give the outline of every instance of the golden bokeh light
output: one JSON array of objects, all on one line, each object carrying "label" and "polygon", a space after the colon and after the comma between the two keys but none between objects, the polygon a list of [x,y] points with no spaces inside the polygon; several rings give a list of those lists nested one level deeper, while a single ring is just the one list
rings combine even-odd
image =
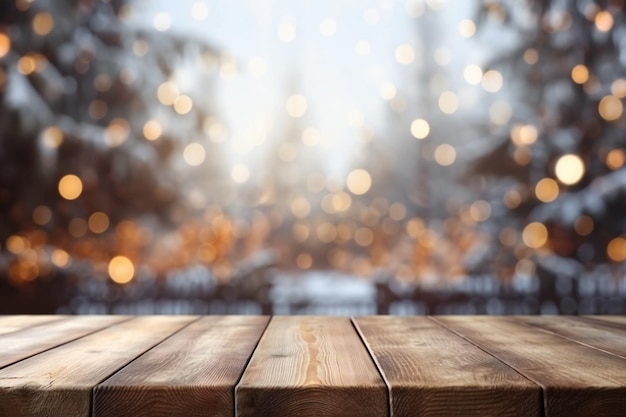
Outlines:
[{"label": "golden bokeh light", "polygon": [[157,89],[157,97],[160,103],[168,106],[173,105],[176,99],[180,95],[180,91],[178,87],[173,81],[167,81],[159,85]]},{"label": "golden bokeh light", "polygon": [[445,66],[449,64],[451,60],[452,57],[450,49],[444,47],[440,47],[435,50],[433,57],[434,61],[440,66]]},{"label": "golden bokeh light", "polygon": [[0,33],[0,58],[2,58],[8,54],[10,52],[11,48],[11,40],[8,35],[4,33]]},{"label": "golden bokeh light", "polygon": [[143,127],[143,134],[146,139],[152,141],[157,140],[162,134],[162,128],[161,124],[157,121],[152,119],[146,122]]},{"label": "golden bokeh light", "polygon": [[524,166],[529,164],[532,158],[532,152],[530,148],[525,146],[519,146],[519,147],[515,149],[513,156],[515,162],[520,165]]},{"label": "golden bokeh light", "polygon": [[463,76],[466,82],[471,85],[477,85],[481,83],[483,76],[483,71],[478,65],[472,64],[465,67],[463,72]]},{"label": "golden bokeh light", "polygon": [[348,174],[346,181],[346,185],[349,191],[356,195],[362,195],[368,192],[371,187],[372,183],[372,179],[370,175],[366,170],[362,169],[355,169]]},{"label": "golden bokeh light", "polygon": [[111,78],[108,74],[100,74],[95,77],[94,81],[94,85],[95,89],[99,92],[104,92],[109,91],[113,83],[112,79]]},{"label": "golden bokeh light", "polygon": [[477,200],[470,205],[469,210],[470,217],[477,222],[483,222],[489,219],[491,215],[491,205],[487,201],[481,200]]},{"label": "golden bokeh light", "polygon": [[29,75],[36,71],[37,65],[35,60],[31,55],[26,55],[21,57],[18,61],[18,70],[21,74],[25,75]]},{"label": "golden bokeh light", "polygon": [[46,206],[41,205],[36,207],[33,211],[32,216],[34,223],[42,226],[47,224],[51,221],[52,217],[52,212],[50,208]]},{"label": "golden bokeh light", "polygon": [[328,222],[322,222],[317,226],[316,233],[317,237],[320,241],[324,243],[328,243],[332,242],[336,239],[337,235],[337,229],[332,223]]},{"label": "golden bokeh light", "polygon": [[107,214],[103,212],[95,212],[91,214],[88,220],[88,226],[90,230],[94,233],[99,234],[105,232],[109,228],[110,222],[109,218]]},{"label": "golden bokeh light", "polygon": [[513,247],[517,243],[518,239],[518,235],[517,231],[513,228],[509,227],[505,227],[500,231],[499,236],[500,243],[505,246],[509,247]]},{"label": "golden bokeh light", "polygon": [[284,16],[278,28],[277,34],[280,41],[285,43],[289,43],[295,40],[297,32],[296,29],[296,25],[295,20],[292,16],[288,15],[289,16]]},{"label": "golden bokeh light", "polygon": [[504,125],[508,123],[512,116],[513,112],[511,105],[506,101],[497,101],[492,103],[489,109],[489,117],[491,122],[495,125]]},{"label": "golden bokeh light", "polygon": [[192,110],[193,106],[192,100],[189,96],[185,95],[180,95],[174,99],[174,104],[173,102],[174,109],[177,113],[183,115],[188,113]]},{"label": "golden bokeh light", "polygon": [[216,143],[221,143],[225,141],[228,135],[228,130],[223,124],[216,120],[212,118],[207,118],[203,124],[203,130],[210,140]]},{"label": "golden bokeh light", "polygon": [[567,154],[560,157],[557,161],[555,167],[555,173],[558,180],[565,185],[573,185],[579,182],[582,178],[585,172],[585,166],[583,160],[578,155],[572,154]]},{"label": "golden bokeh light", "polygon": [[406,217],[407,213],[407,209],[405,205],[401,203],[397,202],[392,204],[391,204],[389,208],[389,214],[390,218],[396,221],[401,221]]},{"label": "golden bokeh light", "polygon": [[579,64],[575,66],[574,66],[571,72],[571,77],[574,82],[578,84],[582,84],[586,83],[589,79],[589,72],[588,68],[584,65],[583,64]]},{"label": "golden bokeh light", "polygon": [[284,162],[291,162],[297,159],[298,153],[297,149],[292,144],[286,143],[282,143],[278,148],[277,152],[280,160]]},{"label": "golden bokeh light", "polygon": [[532,222],[526,226],[523,230],[522,235],[522,239],[525,245],[531,248],[540,248],[547,243],[548,235],[548,230],[542,223],[538,222]]},{"label": "golden bokeh light", "polygon": [[128,121],[122,118],[116,118],[111,120],[105,131],[105,140],[108,145],[112,147],[120,146],[123,143],[128,139],[130,132],[130,127]]},{"label": "golden bokeh light", "polygon": [[140,39],[137,39],[133,44],[132,49],[134,54],[138,56],[143,56],[147,54],[150,48],[149,44],[144,40]]},{"label": "golden bokeh light", "polygon": [[611,85],[611,93],[615,96],[619,98],[626,98],[626,79],[619,78],[621,79],[616,79]]},{"label": "golden bokeh light", "polygon": [[519,139],[522,144],[527,145],[531,145],[535,143],[538,138],[538,131],[535,126],[530,124],[526,124],[521,127],[519,131]]},{"label": "golden bokeh light", "polygon": [[103,119],[106,115],[108,111],[108,106],[105,101],[97,99],[92,101],[89,105],[88,110],[90,117],[94,120],[98,120]]},{"label": "golden bokeh light", "polygon": [[423,0],[409,0],[405,2],[405,11],[408,16],[412,18],[416,18],[420,17],[424,14],[425,10],[425,4]]},{"label": "golden bokeh light", "polygon": [[286,110],[288,115],[294,118],[299,118],[303,116],[306,112],[308,107],[306,97],[301,94],[295,94],[290,96],[287,100],[286,105]]},{"label": "golden bokeh light", "polygon": [[10,252],[14,254],[19,254],[26,250],[29,246],[28,241],[24,238],[20,236],[16,235],[12,235],[7,238],[6,243],[6,249]]},{"label": "golden bokeh light", "polygon": [[206,156],[206,152],[204,147],[202,144],[193,142],[187,145],[184,149],[183,154],[183,158],[186,163],[191,166],[197,166],[202,164],[205,160]]},{"label": "golden bokeh light", "polygon": [[116,256],[110,260],[108,267],[108,272],[111,279],[115,282],[119,284],[124,284],[129,282],[133,279],[135,271],[134,265],[130,259],[124,256]]},{"label": "golden bokeh light", "polygon": [[476,25],[474,21],[469,19],[465,19],[460,22],[460,23],[458,27],[458,30],[461,36],[466,37],[464,38],[469,38],[475,35],[476,31]]},{"label": "golden bokeh light", "polygon": [[357,244],[362,247],[366,247],[372,244],[374,239],[374,235],[371,229],[365,227],[361,227],[355,231],[354,235],[354,239]]},{"label": "golden bokeh light", "polygon": [[57,249],[53,250],[52,254],[51,255],[51,262],[56,266],[60,268],[63,268],[69,265],[70,261],[70,257],[69,255],[65,250],[57,248]]},{"label": "golden bokeh light", "polygon": [[266,73],[267,69],[267,64],[266,60],[258,56],[253,56],[248,62],[248,71],[252,77],[261,77]]},{"label": "golden bokeh light", "polygon": [[379,90],[379,94],[382,99],[387,100],[392,100],[396,95],[397,91],[396,87],[393,83],[389,82],[385,82],[380,85]]},{"label": "golden bokeh light", "polygon": [[617,237],[612,239],[607,246],[607,254],[610,259],[614,262],[622,262],[626,261],[626,239],[622,237]]},{"label": "golden bokeh light", "polygon": [[310,127],[303,129],[302,137],[302,141],[304,145],[311,147],[316,145],[320,142],[321,138],[319,131],[314,128]]},{"label": "golden bokeh light", "polygon": [[424,139],[429,135],[430,131],[430,125],[426,120],[422,119],[416,119],[411,123],[410,130],[412,135],[417,139]]},{"label": "golden bokeh light", "polygon": [[504,196],[503,198],[503,202],[506,207],[510,209],[513,209],[518,208],[522,201],[522,197],[519,191],[515,189],[510,189],[512,190],[507,191]]},{"label": "golden bokeh light", "polygon": [[613,149],[607,153],[605,161],[606,164],[610,169],[615,170],[619,169],[625,165],[626,161],[626,155],[623,149]]},{"label": "golden bokeh light", "polygon": [[395,58],[398,63],[402,65],[409,65],[414,61],[415,57],[415,50],[410,44],[406,43],[400,45],[396,47],[395,52]]},{"label": "golden bokeh light", "polygon": [[580,215],[576,220],[574,224],[574,231],[581,236],[586,236],[592,233],[594,228],[594,221],[590,216],[586,215]]},{"label": "golden bokeh light", "polygon": [[614,21],[613,15],[607,11],[601,11],[596,14],[594,19],[595,25],[598,30],[602,32],[608,32],[613,27]]},{"label": "golden bokeh light", "polygon": [[341,191],[336,193],[331,197],[330,202],[335,213],[336,212],[342,212],[348,210],[352,204],[352,199],[349,194],[343,191]]},{"label": "golden bokeh light", "polygon": [[193,19],[199,21],[205,20],[208,16],[209,12],[209,9],[207,5],[204,1],[196,1],[192,6],[191,10],[191,14]]},{"label": "golden bokeh light", "polygon": [[156,30],[160,32],[164,32],[168,30],[171,26],[171,17],[168,13],[162,12],[160,12],[155,15],[153,19],[153,25]]},{"label": "golden bokeh light", "polygon": [[303,197],[296,197],[291,203],[290,208],[293,215],[298,218],[304,218],[308,216],[311,210],[310,205],[307,199]]},{"label": "golden bokeh light", "polygon": [[58,148],[62,144],[64,137],[62,130],[57,126],[50,126],[46,128],[41,132],[40,139],[43,145],[48,148],[53,149]]},{"label": "golden bokeh light", "polygon": [[535,189],[535,194],[537,199],[545,203],[551,202],[555,200],[558,196],[559,192],[559,188],[558,184],[554,179],[550,178],[543,178],[536,184]]},{"label": "golden bokeh light", "polygon": [[435,160],[439,165],[444,166],[449,166],[453,164],[456,159],[456,151],[454,147],[448,144],[441,144],[435,149],[434,156]]},{"label": "golden bokeh light", "polygon": [[250,176],[250,172],[248,167],[243,164],[237,164],[232,168],[231,172],[231,176],[234,182],[240,184],[247,182]]},{"label": "golden bokeh light", "polygon": [[35,15],[32,22],[32,28],[34,32],[38,35],[43,36],[48,35],[52,30],[54,26],[54,18],[50,13],[46,12],[40,12]]},{"label": "golden bokeh light", "polygon": [[539,54],[537,50],[533,48],[529,48],[524,52],[523,57],[524,61],[529,65],[533,65],[537,63],[539,59]]},{"label": "golden bokeh light", "polygon": [[307,240],[309,238],[310,234],[310,230],[309,226],[303,223],[295,223],[292,227],[292,234],[294,238],[297,242],[303,242]]},{"label": "golden bokeh light", "polygon": [[601,99],[598,105],[598,112],[602,118],[608,121],[614,121],[618,119],[622,116],[623,110],[623,106],[622,102],[619,98],[612,95],[607,95]]},{"label": "golden bokeh light", "polygon": [[306,253],[300,253],[296,258],[296,264],[299,268],[304,270],[308,269],[312,266],[313,262],[313,260],[310,254]]},{"label": "golden bokeh light", "polygon": [[77,176],[72,174],[68,174],[61,178],[58,184],[58,189],[59,193],[64,199],[69,200],[74,200],[78,198],[81,194],[83,190],[83,185],[81,179]]},{"label": "golden bokeh light", "polygon": [[439,108],[443,113],[448,114],[454,114],[457,110],[459,105],[459,101],[457,96],[454,92],[450,91],[445,91],[439,96],[438,103]]},{"label": "golden bokeh light", "polygon": [[79,238],[84,236],[88,231],[88,224],[84,219],[76,217],[69,221],[68,228],[68,232],[72,237]]},{"label": "golden bokeh light", "polygon": [[498,92],[502,88],[503,84],[503,78],[500,72],[493,70],[489,70],[482,76],[481,84],[484,90],[488,92],[493,93]]}]

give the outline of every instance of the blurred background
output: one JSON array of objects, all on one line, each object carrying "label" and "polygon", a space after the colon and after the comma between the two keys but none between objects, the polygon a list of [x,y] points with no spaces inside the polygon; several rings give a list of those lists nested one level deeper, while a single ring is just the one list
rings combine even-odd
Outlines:
[{"label": "blurred background", "polygon": [[5,0],[0,3],[0,313],[240,314],[626,314],[626,114],[626,15],[623,0],[478,0],[458,2],[439,0],[320,1],[247,0]]}]

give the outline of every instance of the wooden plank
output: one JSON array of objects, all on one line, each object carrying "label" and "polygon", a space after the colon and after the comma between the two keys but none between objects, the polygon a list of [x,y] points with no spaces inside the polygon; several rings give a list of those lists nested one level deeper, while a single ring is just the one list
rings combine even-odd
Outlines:
[{"label": "wooden plank", "polygon": [[626,359],[626,331],[611,329],[609,322],[605,322],[610,326],[604,326],[604,322],[600,322],[579,317],[561,317],[519,316],[516,320],[580,343],[614,354]]},{"label": "wooden plank", "polygon": [[67,317],[61,320],[54,321],[0,336],[0,368],[4,367],[21,360],[102,329],[129,318],[121,316],[82,316],[80,317]]},{"label": "wooden plank", "polygon": [[22,417],[41,416],[89,416],[91,405],[91,390],[96,385],[138,356],[195,319],[191,317],[178,316],[151,316],[135,318],[115,325],[19,362],[0,371],[0,416]]},{"label": "wooden plank", "polygon": [[0,317],[0,335],[10,333],[31,327],[63,319],[66,316],[56,315],[5,315]]},{"label": "wooden plank", "polygon": [[598,321],[612,323],[617,325],[622,328],[626,330],[626,316],[583,316],[586,318]]},{"label": "wooden plank", "polygon": [[237,416],[352,416],[379,417],[388,415],[388,398],[385,384],[348,318],[312,317],[273,317],[236,389]]},{"label": "wooden plank", "polygon": [[386,379],[390,390],[393,417],[428,416],[540,416],[542,407],[541,388],[502,362],[426,317],[361,317],[352,319]]},{"label": "wooden plank", "polygon": [[96,387],[94,394],[94,417],[103,416],[155,417],[164,416],[234,416],[234,388],[267,324],[270,317],[231,316],[221,317],[206,317],[193,323],[142,356]]},{"label": "wooden plank", "polygon": [[626,409],[626,361],[614,355],[603,352],[503,317],[465,316],[450,316],[432,318],[461,335],[514,368],[519,372],[542,386],[544,397],[544,406],[546,417],[605,416],[623,416]]}]

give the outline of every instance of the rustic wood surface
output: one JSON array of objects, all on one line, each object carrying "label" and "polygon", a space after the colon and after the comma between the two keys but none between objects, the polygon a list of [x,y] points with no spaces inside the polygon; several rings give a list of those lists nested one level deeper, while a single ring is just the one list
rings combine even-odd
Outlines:
[{"label": "rustic wood surface", "polygon": [[608,322],[616,324],[626,329],[626,316],[583,316],[590,319],[604,322]]},{"label": "rustic wood surface", "polygon": [[514,316],[506,317],[466,316],[410,317],[347,317],[171,316],[130,317],[126,316],[0,316],[0,417],[51,416],[156,416],[397,416],[592,416],[626,416],[626,318],[613,316],[547,317]]},{"label": "rustic wood surface", "polygon": [[41,315],[37,316],[25,315],[15,315],[13,316],[0,316],[0,335],[10,333],[27,328],[63,319],[65,316],[57,315]]},{"label": "rustic wood surface", "polygon": [[388,399],[385,384],[348,318],[310,317],[273,317],[236,389],[237,416],[349,416],[353,415],[379,417],[388,415]]},{"label": "rustic wood surface", "polygon": [[626,361],[620,357],[577,343],[555,334],[546,332],[521,323],[514,318],[496,317],[485,317],[449,316],[433,318],[510,366],[526,377],[534,381],[543,388],[545,411],[546,417],[605,416],[624,416],[626,408]]},{"label": "rustic wood surface", "polygon": [[41,325],[29,327],[0,336],[0,368],[28,357],[102,329],[128,318],[120,316],[82,316],[84,317],[67,318],[50,322],[46,326]]},{"label": "rustic wood surface", "polygon": [[536,317],[529,316],[525,317],[517,317],[516,320],[539,328],[577,342],[586,345],[620,356],[626,360],[626,328],[622,329],[616,329],[612,327],[610,322],[604,322],[590,321],[589,319],[577,317]]},{"label": "rustic wood surface", "polygon": [[107,416],[151,417],[166,416],[225,416],[232,417],[234,408],[233,388],[239,379],[268,322],[270,317],[215,316],[203,318],[191,324],[142,356],[96,387],[94,395],[94,417]]},{"label": "rustic wood surface", "polygon": [[390,388],[394,417],[423,416],[540,416],[541,390],[538,385],[525,378],[502,362],[426,317],[387,317],[379,316],[353,319],[363,339],[382,372]]},{"label": "rustic wood surface", "polygon": [[0,416],[13,417],[42,416],[89,417],[91,402],[91,391],[94,386],[167,337],[196,318],[153,316],[136,318],[117,324],[16,363],[0,370]]}]

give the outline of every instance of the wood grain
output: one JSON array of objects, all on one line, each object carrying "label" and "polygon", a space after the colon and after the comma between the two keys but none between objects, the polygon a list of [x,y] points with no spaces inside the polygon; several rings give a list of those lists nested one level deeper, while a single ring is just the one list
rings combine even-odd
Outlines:
[{"label": "wood grain", "polygon": [[0,336],[0,368],[4,367],[23,359],[97,331],[129,318],[121,316],[84,316],[80,317],[68,317],[9,333]]},{"label": "wood grain", "polygon": [[608,416],[623,416],[626,409],[626,361],[618,357],[537,329],[504,317],[464,316],[433,317],[433,319],[465,337],[543,387],[545,417]]},{"label": "wood grain", "polygon": [[10,333],[31,327],[63,319],[67,316],[56,315],[16,315],[8,316],[0,316],[0,335]]},{"label": "wood grain", "polygon": [[0,416],[5,417],[45,416],[86,417],[90,415],[91,391],[93,387],[138,356],[195,319],[191,317],[173,316],[152,316],[135,318],[109,327],[22,361],[0,370]]},{"label": "wood grain", "polygon": [[94,394],[94,417],[109,416],[147,417],[172,416],[225,416],[232,417],[234,413],[234,388],[267,324],[270,317],[229,316],[225,317],[206,317],[193,323],[142,356],[96,387]]},{"label": "wood grain", "polygon": [[604,323],[600,323],[580,317],[559,317],[521,316],[516,318],[517,321],[527,324],[580,343],[614,354],[626,359],[626,329],[622,330],[617,330],[611,327],[609,322]]},{"label": "wood grain", "polygon": [[583,316],[586,318],[602,322],[607,322],[616,324],[622,328],[626,330],[626,316]]},{"label": "wood grain", "polygon": [[346,416],[379,417],[388,415],[388,400],[386,386],[348,318],[312,317],[273,317],[236,389],[237,416]]},{"label": "wood grain", "polygon": [[541,411],[541,387],[523,377],[507,365],[426,317],[377,317],[357,317],[353,321],[383,373],[390,388],[392,417],[425,416],[539,416]]}]

